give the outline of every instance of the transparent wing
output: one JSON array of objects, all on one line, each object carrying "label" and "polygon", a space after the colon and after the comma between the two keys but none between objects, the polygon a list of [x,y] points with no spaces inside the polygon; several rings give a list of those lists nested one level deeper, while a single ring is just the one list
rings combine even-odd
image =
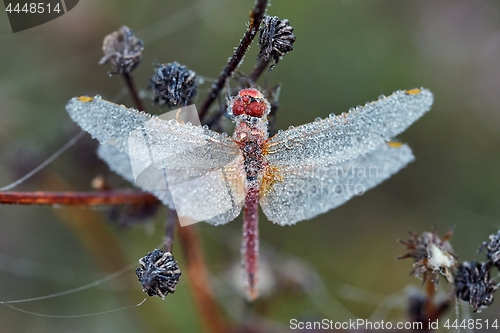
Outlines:
[{"label": "transparent wing", "polygon": [[[188,211],[184,216],[194,219],[201,214],[204,220],[211,224],[217,225],[224,224],[233,220],[240,214],[244,202],[246,191],[244,185],[244,178],[241,177],[241,169],[242,158],[234,164],[225,167],[219,177],[204,179],[203,182],[198,179],[195,172],[191,171],[191,176],[183,170],[168,170],[169,176],[173,185],[185,182],[193,182],[195,188],[187,186],[176,187],[176,194],[181,197],[191,198],[187,203],[177,203],[182,207],[188,207]],[[109,165],[110,169],[135,185],[136,181],[133,174],[129,155],[119,151],[111,145],[101,144],[98,148],[98,155],[102,159]],[[146,190],[154,195],[164,204],[173,209],[177,208],[168,187],[164,189],[152,189],[148,187]],[[222,201],[225,205],[218,209],[223,212],[210,218],[206,219],[205,216],[213,216],[213,209],[214,205],[221,205],[221,199],[214,195],[218,188],[222,193],[217,194],[223,196],[227,199]],[[197,216],[191,213],[196,212]],[[183,212],[178,212],[179,215]],[[222,183],[220,179],[224,180]]]},{"label": "transparent wing", "polygon": [[270,221],[282,225],[290,225],[303,220],[309,219],[326,212],[346,202],[354,196],[361,195],[366,191],[385,180],[405,166],[414,159],[411,150],[408,146],[395,143],[385,144],[367,154],[362,155],[350,161],[341,162],[325,166],[305,166],[297,168],[292,166],[273,169],[273,182],[263,188],[260,203],[265,214]]},{"label": "transparent wing", "polygon": [[430,109],[433,102],[433,94],[427,89],[414,89],[405,91],[398,91],[389,96],[381,98],[362,107],[354,109],[348,113],[336,116],[332,114],[329,118],[318,121],[280,132],[268,140],[266,148],[267,158],[271,164],[279,167],[293,164],[297,166],[314,165],[326,165],[352,159],[377,148],[383,143],[390,140],[403,131]]},{"label": "transparent wing", "polygon": [[167,170],[167,175],[168,183],[177,213],[183,225],[193,223],[191,222],[183,222],[182,218],[185,217],[195,221],[205,221],[209,223],[217,225],[226,223],[232,221],[240,214],[244,201],[246,193],[245,180],[245,174],[243,168],[243,156],[241,156],[230,164],[218,169],[207,172],[206,170],[192,168],[187,171],[183,169]]},{"label": "transparent wing", "polygon": [[[65,107],[73,120],[102,144],[106,144],[116,148],[121,152],[130,151],[134,156],[134,160],[149,159],[153,155],[156,163],[172,169],[177,168],[196,167],[209,169],[222,167],[229,164],[241,155],[240,149],[230,138],[207,128],[180,123],[174,120],[166,121],[137,110],[103,100],[99,98],[81,97],[71,99]],[[144,139],[148,145],[147,150],[143,150]],[[135,151],[136,148],[142,151]]]},{"label": "transparent wing", "polygon": [[225,223],[242,209],[245,194],[244,185],[243,159],[240,149],[231,139],[226,136],[202,127],[178,122],[174,120],[167,121],[97,98],[81,97],[70,100],[66,107],[72,119],[101,143],[98,154],[112,169],[141,188],[154,194],[165,204],[176,209],[179,217],[187,217],[196,221],[207,220],[212,223]]},{"label": "transparent wing", "polygon": [[[135,180],[130,161],[129,155],[125,152],[121,152],[113,146],[105,144],[100,144],[97,151],[99,157],[108,164],[109,168],[114,172],[118,174],[131,183],[136,185]],[[171,194],[167,187],[166,189],[152,190],[153,189],[146,190],[155,196],[165,205],[173,209],[175,208]]]}]

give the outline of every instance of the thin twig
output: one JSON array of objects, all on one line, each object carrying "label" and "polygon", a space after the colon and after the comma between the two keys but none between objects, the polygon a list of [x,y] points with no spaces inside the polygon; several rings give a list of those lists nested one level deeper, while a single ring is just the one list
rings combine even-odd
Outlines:
[{"label": "thin twig", "polygon": [[176,227],[178,221],[176,211],[167,207],[165,208],[167,209],[166,216],[166,222],[164,242],[164,251],[172,253],[174,241],[174,235]]},{"label": "thin twig", "polygon": [[251,81],[255,83],[262,74],[267,67],[271,61],[272,60],[267,60],[269,61],[263,61],[259,62],[257,66],[255,67],[253,71],[250,75],[249,77],[251,80]]},{"label": "thin twig", "polygon": [[131,75],[127,73],[123,73],[122,75],[125,81],[131,95],[137,108],[141,111],[145,111],[144,105],[142,104],[142,100],[140,99],[133,79]]},{"label": "thin twig", "polygon": [[229,332],[229,328],[219,309],[217,302],[214,297],[212,289],[209,281],[209,277],[199,240],[198,234],[193,226],[180,227],[178,234],[186,263],[189,278],[192,289],[193,296],[201,315],[205,327],[208,332],[215,333],[222,333]]},{"label": "thin twig", "polygon": [[224,86],[228,78],[230,78],[241,62],[245,54],[258,31],[261,23],[266,11],[268,0],[257,0],[255,4],[254,8],[250,14],[250,18],[247,30],[244,35],[229,62],[222,71],[217,81],[212,85],[212,89],[205,101],[200,109],[199,116],[203,120],[210,106],[217,97]]},{"label": "thin twig", "polygon": [[158,199],[149,193],[131,190],[114,190],[110,191],[74,192],[49,192],[45,191],[33,192],[0,192],[0,204],[42,205],[64,205],[73,206],[82,205],[86,206],[95,205],[114,205],[137,204],[145,205],[158,203]]},{"label": "thin twig", "polygon": [[425,291],[426,295],[426,299],[425,306],[424,310],[427,317],[428,318],[432,318],[434,317],[435,309],[435,302],[436,286],[432,278],[426,278],[424,284]]}]

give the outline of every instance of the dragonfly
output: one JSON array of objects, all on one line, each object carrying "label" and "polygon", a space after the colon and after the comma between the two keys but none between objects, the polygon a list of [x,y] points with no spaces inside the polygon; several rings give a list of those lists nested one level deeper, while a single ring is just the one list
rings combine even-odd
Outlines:
[{"label": "dragonfly", "polygon": [[[98,154],[112,170],[131,182],[138,184],[132,170],[136,160],[148,162],[148,170],[161,174],[154,182],[167,184],[154,188],[138,185],[155,195],[165,205],[176,210],[177,214],[215,225],[220,225],[233,221],[243,210],[243,230],[242,261],[247,299],[253,300],[258,296],[257,281],[259,250],[258,208],[259,204],[268,220],[283,226],[310,219],[334,208],[374,187],[400,170],[414,159],[411,149],[405,144],[393,139],[432,108],[433,95],[429,90],[422,88],[398,91],[338,115],[331,114],[325,119],[317,118],[313,122],[279,131],[269,138],[267,117],[271,105],[258,89],[248,87],[229,99],[227,111],[236,125],[232,136],[210,130],[207,126],[199,126],[173,119],[167,121],[138,110],[109,102],[99,97],[82,96],[71,99],[66,107],[71,119],[100,142]],[[136,140],[142,140],[145,144],[135,145]]]}]

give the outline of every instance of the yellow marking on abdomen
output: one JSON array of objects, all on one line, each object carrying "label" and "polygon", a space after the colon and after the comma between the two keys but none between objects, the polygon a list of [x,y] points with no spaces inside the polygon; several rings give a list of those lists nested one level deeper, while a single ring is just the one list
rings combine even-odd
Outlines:
[{"label": "yellow marking on abdomen", "polygon": [[261,186],[259,192],[261,197],[266,196],[269,192],[271,188],[272,185],[277,181],[282,181],[285,179],[284,178],[278,167],[270,166],[269,166],[265,168]]}]

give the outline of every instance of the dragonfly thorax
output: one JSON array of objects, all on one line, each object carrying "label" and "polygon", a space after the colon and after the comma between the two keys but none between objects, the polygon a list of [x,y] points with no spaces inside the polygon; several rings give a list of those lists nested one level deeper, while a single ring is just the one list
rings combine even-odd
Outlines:
[{"label": "dragonfly thorax", "polygon": [[236,116],[245,115],[258,118],[265,118],[270,111],[270,106],[268,102],[261,92],[254,88],[250,88],[239,91],[238,95],[234,97],[231,101],[229,105],[228,110],[231,115]]}]

